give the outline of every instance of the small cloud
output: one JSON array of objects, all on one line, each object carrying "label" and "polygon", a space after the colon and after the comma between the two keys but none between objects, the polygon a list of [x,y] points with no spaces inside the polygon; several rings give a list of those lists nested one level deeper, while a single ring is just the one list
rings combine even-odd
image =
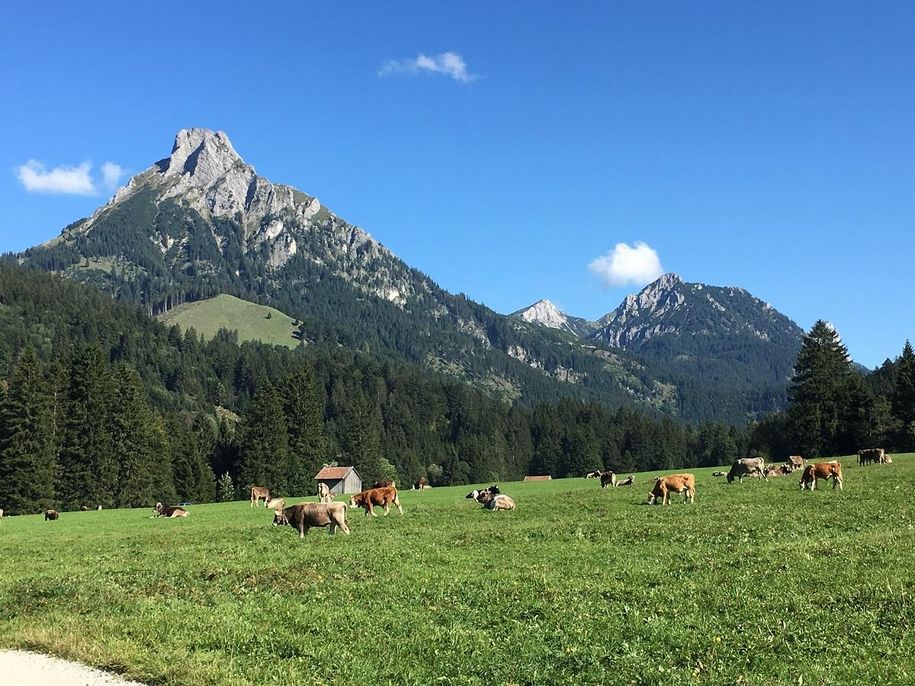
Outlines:
[{"label": "small cloud", "polygon": [[433,73],[444,74],[461,83],[469,83],[479,77],[469,72],[467,65],[460,54],[448,51],[431,57],[420,53],[416,58],[400,60],[388,60],[378,72],[379,78],[400,73],[414,74],[425,73]]},{"label": "small cloud", "polygon": [[61,166],[48,170],[43,163],[35,160],[30,160],[25,164],[20,166],[17,170],[17,175],[25,190],[29,192],[59,194],[92,195],[96,193],[95,186],[90,176],[91,163],[85,162],[76,166]]},{"label": "small cloud", "polygon": [[117,187],[121,177],[125,174],[125,170],[119,165],[115,163],[106,161],[101,167],[102,178],[105,186],[110,192]]},{"label": "small cloud", "polygon": [[633,246],[623,243],[617,243],[610,252],[593,260],[588,266],[589,270],[601,278],[608,286],[619,286],[631,284],[641,286],[654,281],[664,273],[657,253],[653,248],[642,242],[636,242]]},{"label": "small cloud", "polygon": [[[100,194],[99,181],[92,176],[92,162],[86,161],[76,166],[60,166],[48,169],[44,163],[32,159],[16,169],[17,177],[27,192],[37,193],[77,195],[96,195]],[[114,162],[105,162],[101,167],[101,183],[105,190],[112,191],[117,187],[120,180],[125,174],[124,168]]]}]

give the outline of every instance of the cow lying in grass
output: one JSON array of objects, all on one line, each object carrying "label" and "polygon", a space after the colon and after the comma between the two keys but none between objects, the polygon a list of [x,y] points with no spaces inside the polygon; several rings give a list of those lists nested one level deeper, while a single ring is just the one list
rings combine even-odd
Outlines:
[{"label": "cow lying in grass", "polygon": [[781,465],[777,466],[769,466],[765,468],[764,475],[768,478],[776,478],[790,474],[793,470],[792,468],[786,465]]},{"label": "cow lying in grass", "polygon": [[346,519],[346,504],[342,502],[333,502],[329,503],[302,503],[288,507],[282,510],[277,510],[274,517],[273,526],[279,526],[287,524],[298,531],[302,539],[311,527],[322,527],[329,526],[329,534],[333,535],[338,528],[346,534],[351,534]]},{"label": "cow lying in grass", "polygon": [[382,506],[386,517],[389,513],[391,504],[395,505],[398,509],[401,515],[403,515],[403,510],[400,504],[396,488],[392,487],[370,489],[352,496],[350,502],[350,508],[354,509],[360,507],[364,508],[367,515],[377,516],[374,511],[374,506]]},{"label": "cow lying in grass", "polygon": [[631,475],[624,480],[619,481],[614,484],[616,487],[625,486],[630,486],[634,485],[634,477],[635,476]]},{"label": "cow lying in grass", "polygon": [[649,504],[655,504],[660,497],[663,505],[669,504],[669,497],[671,492],[684,494],[684,503],[693,503],[695,492],[695,478],[693,474],[686,473],[657,477],[653,490],[649,494]]},{"label": "cow lying in grass", "polygon": [[515,502],[509,496],[498,493],[494,493],[489,489],[480,492],[476,499],[480,503],[487,509],[495,511],[502,510],[513,510],[515,507]]},{"label": "cow lying in grass", "polygon": [[164,506],[162,502],[157,502],[154,511],[154,517],[161,517],[172,518],[185,517],[189,516],[189,512],[181,506]]},{"label": "cow lying in grass", "polygon": [[500,495],[500,488],[494,484],[489,487],[485,489],[481,490],[475,489],[469,493],[464,497],[467,499],[473,499],[479,501],[481,494],[488,493],[492,495]]},{"label": "cow lying in grass", "polygon": [[800,482],[800,489],[803,490],[807,489],[811,491],[815,490],[817,479],[833,479],[833,490],[838,486],[839,490],[843,490],[843,481],[841,464],[836,461],[830,461],[828,462],[807,464],[803,472]]},{"label": "cow lying in grass", "polygon": [[44,517],[45,521],[53,521],[59,519],[59,514],[56,510],[52,509],[47,509],[44,513]]}]

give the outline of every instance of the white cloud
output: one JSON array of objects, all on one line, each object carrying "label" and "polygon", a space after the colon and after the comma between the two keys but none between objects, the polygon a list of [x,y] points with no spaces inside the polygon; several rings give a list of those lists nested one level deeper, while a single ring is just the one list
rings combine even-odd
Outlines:
[{"label": "white cloud", "polygon": [[[32,159],[17,168],[16,173],[26,192],[37,193],[81,195],[98,195],[101,191],[99,187],[99,180],[92,175],[92,163],[87,161],[75,166],[60,166],[48,169],[44,163]],[[101,167],[101,183],[105,190],[113,192],[126,171],[119,165],[112,162],[104,162]]]},{"label": "white cloud", "polygon": [[113,190],[117,187],[121,177],[125,174],[124,169],[119,165],[110,161],[106,161],[101,167],[102,178],[105,186],[109,191]]},{"label": "white cloud", "polygon": [[420,53],[416,58],[400,60],[388,60],[382,67],[378,73],[380,77],[401,73],[415,74],[422,73],[436,73],[446,75],[461,83],[469,83],[479,77],[468,71],[467,65],[460,54],[448,51],[431,57]]},{"label": "white cloud", "polygon": [[90,176],[92,164],[86,161],[76,166],[61,166],[48,170],[43,163],[35,160],[30,160],[25,164],[20,166],[17,170],[17,175],[20,181],[28,192],[60,194],[91,195],[96,193],[95,186]]},{"label": "white cloud", "polygon": [[618,286],[632,284],[640,286],[647,284],[661,276],[664,272],[657,253],[654,249],[642,242],[636,242],[633,246],[623,243],[617,243],[610,252],[593,260],[588,266],[589,270],[599,276],[607,285]]}]

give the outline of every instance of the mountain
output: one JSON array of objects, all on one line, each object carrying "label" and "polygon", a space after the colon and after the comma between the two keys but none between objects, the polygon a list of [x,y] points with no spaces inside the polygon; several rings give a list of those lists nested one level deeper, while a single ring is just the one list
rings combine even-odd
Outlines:
[{"label": "mountain", "polygon": [[611,406],[634,405],[669,413],[675,412],[676,389],[657,381],[643,364],[623,352],[584,344],[568,335],[497,313],[461,295],[448,294],[424,274],[406,264],[366,232],[335,215],[316,198],[291,187],[269,181],[243,160],[224,133],[190,128],[177,133],[170,155],[138,174],[90,217],[66,226],[57,238],[11,258],[23,266],[51,271],[104,290],[120,300],[140,304],[150,316],[163,314],[182,304],[225,294],[275,308],[301,322],[297,335],[305,344],[331,348],[338,346],[394,358],[466,381],[500,397],[528,404],[568,397],[597,400]]},{"label": "mountain", "polygon": [[[718,416],[736,417],[747,409],[753,416],[784,408],[787,402],[787,389],[804,331],[787,317],[741,288],[712,286],[685,282],[676,274],[668,272],[636,294],[628,295],[618,307],[588,327],[579,325],[577,333],[585,341],[628,351],[650,367],[660,380],[678,388],[678,408],[681,415],[711,418]],[[533,307],[515,314],[548,326],[563,326],[570,318],[562,313],[541,318]]]},{"label": "mountain", "polygon": [[528,307],[515,312],[508,316],[519,318],[524,321],[571,333],[575,336],[585,338],[595,331],[596,324],[585,319],[570,316],[561,311],[558,307],[549,300],[542,299]]}]

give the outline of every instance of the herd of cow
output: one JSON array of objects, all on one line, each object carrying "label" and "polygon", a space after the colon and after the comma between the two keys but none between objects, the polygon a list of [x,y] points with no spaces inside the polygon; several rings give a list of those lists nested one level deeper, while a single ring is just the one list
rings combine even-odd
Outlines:
[{"label": "herd of cow", "polygon": [[[377,516],[374,509],[381,506],[386,517],[393,504],[403,516],[403,511],[394,480],[383,480],[374,482],[371,488],[351,496],[349,503],[333,502],[334,496],[327,484],[320,482],[317,489],[318,503],[302,503],[286,507],[284,497],[272,497],[267,487],[253,486],[250,491],[251,508],[264,502],[265,508],[274,510],[273,526],[289,525],[298,531],[302,538],[312,527],[328,527],[331,535],[339,528],[346,534],[350,533],[346,518],[347,509],[364,509],[366,516]],[[728,472],[716,471],[711,474],[715,477],[725,477],[728,483],[741,482],[744,477],[760,478],[766,481],[801,470],[800,489],[814,491],[818,480],[832,480],[834,488],[843,489],[842,465],[836,460],[808,464],[802,456],[790,456],[785,463],[777,466],[767,465],[762,457],[742,458],[735,461]],[[696,489],[695,476],[689,472],[655,477],[648,502],[654,505],[659,499],[663,505],[670,504],[670,493],[683,494],[685,503],[694,503]],[[486,489],[475,489],[465,497],[477,501],[485,508],[494,511],[515,509],[515,502],[494,484]],[[893,463],[892,457],[882,448],[860,449],[857,454],[859,466]],[[633,486],[635,482],[634,475],[620,481],[612,470],[588,472],[585,477],[600,479],[601,488]],[[158,501],[153,511],[153,517],[179,518],[189,516],[188,510],[181,506],[166,506]],[[49,509],[43,512],[45,521],[58,520],[59,512]],[[413,488],[423,490],[430,487],[423,477]],[[0,520],[4,512],[0,508]]]}]

